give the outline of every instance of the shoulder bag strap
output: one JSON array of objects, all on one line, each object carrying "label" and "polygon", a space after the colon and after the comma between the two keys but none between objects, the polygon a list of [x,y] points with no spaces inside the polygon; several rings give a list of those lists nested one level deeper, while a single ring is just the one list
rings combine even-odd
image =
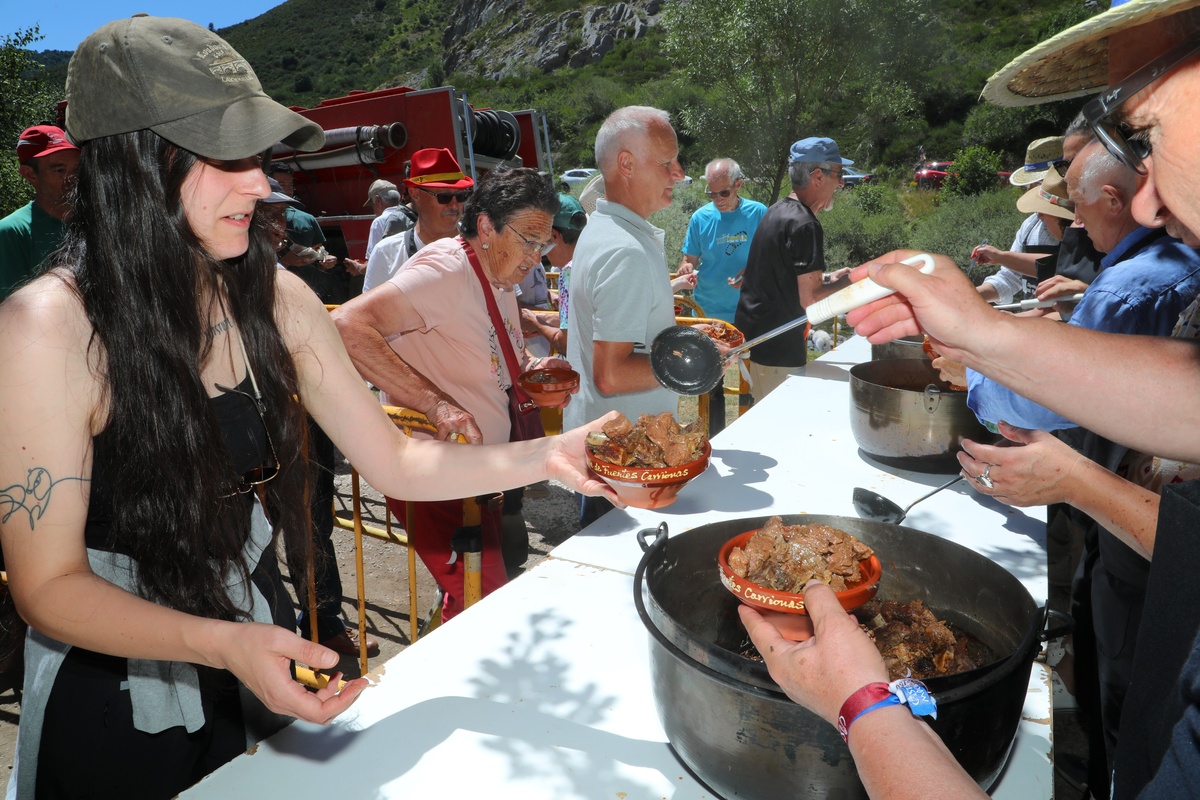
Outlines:
[{"label": "shoulder bag strap", "polygon": [[481,285],[491,321],[505,359],[512,386],[519,394],[525,395],[517,384],[517,377],[520,371],[511,339],[504,324],[493,294],[491,285],[484,274],[477,255],[472,247],[466,240],[460,236],[456,239],[464,251]]}]

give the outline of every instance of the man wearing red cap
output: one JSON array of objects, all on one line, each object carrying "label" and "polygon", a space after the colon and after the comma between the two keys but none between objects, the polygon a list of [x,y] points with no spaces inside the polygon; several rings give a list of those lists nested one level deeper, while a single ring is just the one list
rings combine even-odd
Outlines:
[{"label": "man wearing red cap", "polygon": [[35,189],[35,199],[0,221],[0,301],[31,275],[46,257],[60,245],[65,232],[64,221],[71,208],[68,196],[79,162],[79,151],[59,127],[48,125],[29,127],[20,136],[16,149],[20,173]]},{"label": "man wearing red cap", "polygon": [[457,235],[464,204],[474,186],[474,180],[464,174],[450,150],[445,148],[426,148],[414,152],[411,159],[408,175],[403,182],[407,188],[417,214],[417,224],[403,233],[383,239],[369,255],[363,290],[365,292],[388,281],[407,259],[424,246],[439,239]]}]

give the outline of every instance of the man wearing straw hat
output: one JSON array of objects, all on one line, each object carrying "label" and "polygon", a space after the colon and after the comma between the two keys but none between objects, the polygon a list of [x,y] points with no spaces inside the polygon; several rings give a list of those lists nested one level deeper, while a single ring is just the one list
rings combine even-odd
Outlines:
[{"label": "man wearing straw hat", "polygon": [[[861,333],[877,340],[924,330],[965,359],[1085,424],[1128,445],[1174,458],[1200,458],[1194,410],[1200,382],[1195,343],[1106,335],[1039,320],[1013,320],[983,308],[968,280],[943,258],[932,276],[889,263],[872,269],[873,277],[899,294],[848,315]],[[1104,91],[1084,109],[1107,150],[1143,175],[1131,204],[1140,224],[1163,228],[1192,246],[1200,245],[1200,148],[1196,101],[1200,94],[1200,0],[1131,0],[1063,32],[1019,57],[990,80],[984,97],[1005,105],[1030,104]],[[1113,792],[1116,797],[1188,797],[1200,782],[1200,584],[1194,576],[1200,546],[1194,527],[1200,508],[1200,483],[1190,481],[1164,494],[1158,511],[1150,581],[1126,707],[1116,761]],[[833,723],[846,701],[886,673],[829,590],[819,586],[807,591],[807,608],[818,635],[799,645],[786,642],[770,624],[750,611],[740,611],[772,673],[790,695]],[[858,772],[875,797],[925,797],[935,785],[948,797],[985,797],[926,726],[890,702],[844,723]]]},{"label": "man wearing straw hat", "polygon": [[[990,302],[1011,303],[1016,294],[1026,289],[1026,279],[1036,279],[1038,275],[1038,263],[1049,251],[1057,249],[1062,237],[1051,233],[1037,214],[1030,214],[1020,226],[1009,249],[1005,251],[985,243],[973,249],[971,257],[975,263],[983,265],[993,264],[1001,267],[998,272],[985,278],[979,287],[980,294]],[[1024,164],[1010,175],[1010,184],[1024,188],[1032,188],[1042,181],[1051,167],[1063,164],[1063,136],[1037,139],[1028,146]]]}]

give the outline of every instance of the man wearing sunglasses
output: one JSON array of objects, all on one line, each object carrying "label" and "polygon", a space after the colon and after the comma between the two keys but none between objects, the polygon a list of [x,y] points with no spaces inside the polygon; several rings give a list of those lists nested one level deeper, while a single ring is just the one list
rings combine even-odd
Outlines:
[{"label": "man wearing sunglasses", "polygon": [[[1200,346],[1194,341],[1105,334],[1037,319],[1014,319],[985,308],[968,280],[941,256],[932,276],[892,263],[873,269],[873,278],[899,293],[847,315],[860,333],[878,341],[923,330],[974,367],[1081,424],[1127,446],[1173,458],[1200,461],[1195,409],[1200,390]],[[1200,0],[1129,0],[1067,30],[1018,57],[990,80],[983,97],[1003,105],[1029,105],[1101,91],[1100,101],[1086,111],[1108,152],[1142,174],[1132,201],[1134,218],[1143,226],[1162,227],[1194,248],[1200,239]],[[1151,506],[1151,569],[1142,624],[1125,646],[1135,646],[1134,671],[1121,720],[1113,784],[1115,798],[1170,798],[1192,796],[1200,782],[1200,587],[1194,568],[1200,557],[1200,481],[1165,487],[1160,502]],[[820,634],[799,647],[784,642],[768,622],[743,612],[770,670],[790,696],[833,721],[842,702],[878,670],[858,647],[864,637],[839,625],[844,615],[827,589],[810,590],[809,615]],[[848,736],[856,766],[867,785],[900,787],[919,768],[924,788],[934,784],[955,797],[984,797],[924,726],[905,713],[890,713]],[[1127,505],[1108,509],[1113,519],[1138,516],[1143,509]],[[906,741],[902,758],[887,747],[886,741]]]},{"label": "man wearing sunglasses", "polygon": [[[744,176],[737,162],[729,158],[720,158],[709,162],[705,169],[706,193],[711,201],[692,214],[682,248],[683,256],[677,271],[681,275],[695,273],[696,281],[693,297],[703,310],[706,317],[733,323],[739,297],[742,274],[746,266],[751,240],[768,208],[760,202],[740,197]],[[725,405],[723,382],[710,392],[709,419],[709,435],[715,435],[725,428]]]},{"label": "man wearing sunglasses", "polygon": [[417,223],[405,232],[381,240],[368,257],[363,292],[368,291],[388,281],[410,257],[426,245],[440,239],[457,235],[464,204],[473,190],[474,180],[464,174],[450,150],[445,148],[424,148],[413,153],[409,166],[408,175],[403,181],[417,215]]}]

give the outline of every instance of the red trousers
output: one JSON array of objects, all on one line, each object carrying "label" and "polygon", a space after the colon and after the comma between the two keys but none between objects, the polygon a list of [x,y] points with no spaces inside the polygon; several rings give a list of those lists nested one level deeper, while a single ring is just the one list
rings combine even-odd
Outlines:
[{"label": "red trousers", "polygon": [[[465,559],[461,554],[449,565],[452,552],[451,539],[455,528],[463,524],[463,500],[450,501],[412,502],[414,519],[412,529],[407,530],[409,542],[444,593],[443,620],[448,620],[462,611]],[[481,573],[482,594],[486,596],[508,581],[501,548],[501,502],[498,495],[495,501],[481,507],[481,515],[483,540]],[[392,513],[403,525],[406,521],[405,501],[387,498],[388,506]]]}]

